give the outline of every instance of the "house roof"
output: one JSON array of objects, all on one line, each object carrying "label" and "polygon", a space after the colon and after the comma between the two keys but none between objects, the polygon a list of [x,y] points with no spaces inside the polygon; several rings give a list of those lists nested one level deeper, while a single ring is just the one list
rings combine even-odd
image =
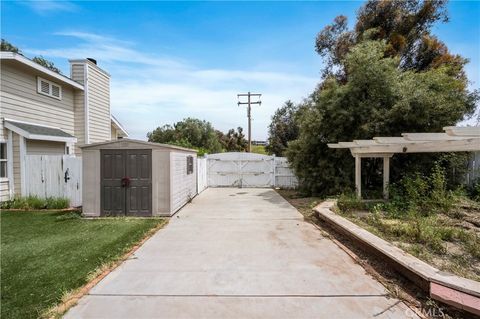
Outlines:
[{"label": "house roof", "polygon": [[129,136],[128,132],[126,130],[120,122],[112,115],[111,116],[111,122],[114,127],[121,133],[121,137],[123,137],[124,138]]},{"label": "house roof", "polygon": [[75,88],[80,90],[84,90],[84,86],[81,84],[73,80],[66,76],[57,73],[29,59],[20,54],[12,52],[0,52],[0,60],[6,60],[15,61],[24,65],[32,69],[36,70],[53,78],[65,84],[67,84]]},{"label": "house roof", "polygon": [[156,148],[176,150],[193,153],[197,153],[197,150],[182,147],[168,144],[164,144],[144,141],[140,140],[121,138],[121,139],[96,143],[81,145],[80,148],[85,149],[93,148],[96,149],[100,149],[104,146],[119,144],[124,144],[125,148],[128,148],[134,145],[138,146],[142,146],[145,148]]},{"label": "house roof", "polygon": [[45,140],[61,142],[67,142],[74,143],[78,140],[72,135],[56,127],[47,126],[12,120],[4,119],[4,127],[24,137],[29,139],[40,140]]}]

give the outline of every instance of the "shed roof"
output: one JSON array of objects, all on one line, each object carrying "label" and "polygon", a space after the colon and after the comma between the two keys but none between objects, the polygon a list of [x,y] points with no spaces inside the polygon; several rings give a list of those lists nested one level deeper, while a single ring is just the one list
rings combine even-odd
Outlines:
[{"label": "shed roof", "polygon": [[133,139],[121,138],[122,139],[115,140],[96,143],[81,145],[80,148],[85,149],[101,149],[106,146],[110,146],[114,145],[119,144],[119,147],[127,148],[132,145],[138,145],[146,147],[146,148],[165,149],[177,150],[186,152],[197,153],[197,150],[182,147],[173,145],[157,143]]}]

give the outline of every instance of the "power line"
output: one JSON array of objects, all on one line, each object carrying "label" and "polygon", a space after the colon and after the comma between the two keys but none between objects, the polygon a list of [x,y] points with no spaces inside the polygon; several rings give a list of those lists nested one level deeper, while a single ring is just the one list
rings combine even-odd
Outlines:
[{"label": "power line", "polygon": [[[247,105],[248,128],[248,147],[247,151],[251,153],[251,105],[256,104],[261,105],[261,101],[260,100],[261,94],[253,93],[249,92],[245,94],[237,94],[238,102],[238,106],[243,105]],[[247,97],[247,102],[241,102],[240,99],[242,97]],[[256,97],[257,99],[256,101],[252,101],[251,97]]]}]

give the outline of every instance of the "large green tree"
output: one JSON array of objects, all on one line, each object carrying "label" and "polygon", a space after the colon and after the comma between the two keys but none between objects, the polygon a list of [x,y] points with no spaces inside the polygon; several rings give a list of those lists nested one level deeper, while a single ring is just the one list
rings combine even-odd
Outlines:
[{"label": "large green tree", "polygon": [[210,122],[193,118],[187,118],[182,121],[176,123],[172,126],[167,124],[152,131],[147,134],[148,140],[152,142],[171,144],[186,147],[199,149],[200,152],[216,153],[222,151],[222,146],[219,141],[217,134]]},{"label": "large green tree", "polygon": [[463,77],[463,65],[468,61],[458,55],[451,54],[445,44],[429,32],[435,22],[448,22],[445,0],[430,0],[426,1],[412,0],[395,1],[387,0],[376,1],[370,0],[361,7],[357,14],[357,20],[353,30],[348,30],[348,19],[344,16],[339,16],[335,18],[332,24],[326,26],[317,36],[315,46],[317,52],[326,60],[326,66],[322,72],[325,77],[335,75],[341,81],[346,78],[344,59],[346,55],[357,44],[365,40],[386,40],[385,56],[400,57],[399,67],[405,70],[411,69],[420,71],[445,65],[451,66],[449,71]]},{"label": "large green tree", "polygon": [[[326,143],[359,139],[369,139],[375,136],[398,136],[403,132],[441,132],[444,126],[453,125],[473,113],[478,97],[477,92],[468,92],[463,67],[467,61],[461,57],[449,53],[447,47],[430,33],[431,26],[437,21],[446,21],[445,1],[368,1],[359,11],[355,30],[347,30],[346,17],[337,17],[333,23],[320,32],[316,44],[317,51],[327,60],[323,80],[312,94],[298,121],[299,129],[298,139],[289,143],[287,155],[307,192],[319,194],[329,194],[341,192],[353,185],[353,159],[347,151],[329,149]],[[413,169],[424,169],[440,156],[436,155],[418,156],[394,156],[393,177]],[[371,173],[379,168],[374,161],[366,164]]]},{"label": "large green tree", "polygon": [[299,130],[297,120],[299,113],[300,105],[296,105],[291,101],[289,100],[284,103],[284,105],[277,110],[272,117],[268,133],[268,144],[266,147],[267,153],[274,154],[277,156],[283,156],[288,145],[288,142],[297,139]]}]

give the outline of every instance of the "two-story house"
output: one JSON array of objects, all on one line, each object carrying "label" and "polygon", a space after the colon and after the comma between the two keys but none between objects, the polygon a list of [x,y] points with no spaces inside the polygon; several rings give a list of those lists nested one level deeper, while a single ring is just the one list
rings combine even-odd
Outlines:
[{"label": "two-story house", "polygon": [[0,201],[6,200],[16,195],[24,195],[25,186],[28,181],[25,175],[25,156],[30,154],[45,155],[64,155],[81,156],[80,145],[111,140],[128,136],[127,132],[111,113],[110,104],[110,75],[99,67],[94,59],[70,60],[70,77],[64,76],[38,64],[20,54],[9,52],[0,52],[0,59],[0,176]]}]

